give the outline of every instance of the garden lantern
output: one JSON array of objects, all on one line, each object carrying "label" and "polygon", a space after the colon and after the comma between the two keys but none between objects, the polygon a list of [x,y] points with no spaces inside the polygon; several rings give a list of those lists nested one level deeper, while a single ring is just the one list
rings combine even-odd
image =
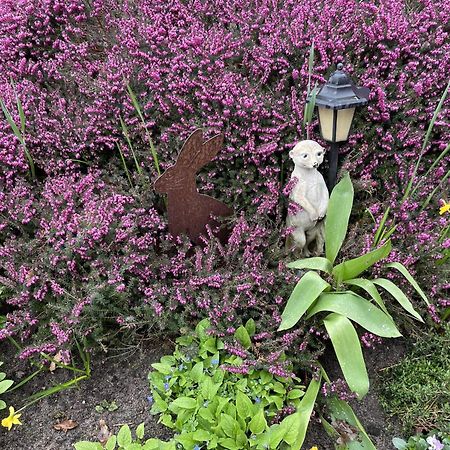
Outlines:
[{"label": "garden lantern", "polygon": [[367,87],[357,87],[343,70],[343,64],[339,63],[336,70],[331,76],[327,83],[322,86],[316,96],[315,104],[318,108],[320,128],[323,139],[331,143],[329,159],[328,187],[331,192],[336,182],[337,173],[339,144],[348,140],[348,136],[356,107],[362,106],[367,104],[370,91]]}]

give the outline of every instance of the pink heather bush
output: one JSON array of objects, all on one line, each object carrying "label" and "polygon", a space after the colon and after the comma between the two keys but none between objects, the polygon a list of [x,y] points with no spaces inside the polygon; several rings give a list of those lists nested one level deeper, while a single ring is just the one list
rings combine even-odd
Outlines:
[{"label": "pink heather bush", "polygon": [[[450,10],[446,0],[421,1],[291,0],[166,1],[162,0],[3,0],[0,5],[0,93],[18,123],[19,119],[11,79],[25,110],[27,146],[37,167],[38,181],[29,181],[27,159],[6,120],[0,120],[0,283],[6,286],[7,322],[0,336],[15,335],[36,343],[26,353],[68,347],[74,335],[104,339],[118,327],[131,331],[145,324],[164,327],[203,315],[211,317],[219,333],[231,334],[245,317],[260,319],[261,332],[273,333],[294,280],[277,266],[282,257],[281,219],[287,208],[281,192],[290,168],[286,150],[301,136],[309,47],[314,39],[316,51],[314,81],[324,82],[332,65],[341,60],[356,81],[372,89],[370,105],[355,118],[355,132],[343,151],[347,156],[345,167],[358,182],[358,202],[352,235],[361,249],[369,249],[374,229],[362,211],[368,206],[378,222],[388,204],[393,208],[390,220],[398,225],[392,258],[408,265],[423,281],[438,305],[449,300],[449,288],[431,265],[440,256],[436,238],[449,219],[437,217],[437,200],[448,192],[448,181],[439,184],[450,164],[449,154],[434,168],[413,199],[401,205],[400,200],[422,146],[424,134],[450,74]],[[152,192],[151,183],[156,177],[146,134],[124,86],[128,82],[137,95],[163,167],[172,164],[183,141],[197,125],[211,133],[225,131],[225,147],[217,161],[199,177],[204,191],[221,197],[237,210],[229,245],[223,248],[213,240],[196,249],[167,235],[163,201]],[[444,120],[450,104],[447,100],[433,130],[418,179],[450,140],[450,129]],[[120,126],[120,115],[127,124],[138,159],[145,173],[130,190],[116,145],[124,150],[130,170],[133,166]],[[305,347],[308,337],[302,335],[282,342],[283,348]],[[418,212],[423,201],[438,184],[441,188],[425,211]],[[346,254],[354,256],[355,246],[349,245]]]},{"label": "pink heather bush", "polygon": [[[205,246],[195,248],[184,239],[173,239],[167,234],[166,223],[153,206],[155,199],[147,184],[130,191],[121,176],[106,177],[96,170],[89,170],[87,174],[55,175],[34,189],[24,180],[2,198],[0,229],[0,283],[6,287],[7,322],[0,332],[0,338],[13,337],[29,345],[21,355],[25,358],[41,351],[51,352],[70,348],[74,337],[85,336],[108,345],[108,339],[120,329],[128,333],[145,329],[177,329],[185,323],[191,325],[204,316],[209,317],[218,335],[231,336],[242,320],[253,317],[261,328],[273,333],[279,324],[283,298],[287,296],[296,277],[274,262],[282,259],[278,229],[260,217],[250,223],[244,216],[237,218],[232,228],[228,245],[224,248],[215,238],[205,239]],[[302,332],[288,343],[309,342],[310,338]],[[270,351],[276,342],[267,342],[259,346]]]}]

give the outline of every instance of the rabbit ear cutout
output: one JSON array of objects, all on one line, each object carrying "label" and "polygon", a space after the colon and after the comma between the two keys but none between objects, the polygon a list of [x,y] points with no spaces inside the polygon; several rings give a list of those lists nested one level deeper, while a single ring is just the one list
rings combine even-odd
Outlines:
[{"label": "rabbit ear cutout", "polygon": [[214,159],[222,147],[224,138],[224,134],[220,134],[205,142],[202,147],[202,151],[196,154],[195,161],[192,162],[193,166],[198,170],[205,165]]},{"label": "rabbit ear cutout", "polygon": [[195,168],[193,163],[197,158],[197,154],[202,152],[203,138],[203,134],[202,129],[197,129],[191,134],[185,142],[183,146],[177,159],[176,165],[183,168]]}]

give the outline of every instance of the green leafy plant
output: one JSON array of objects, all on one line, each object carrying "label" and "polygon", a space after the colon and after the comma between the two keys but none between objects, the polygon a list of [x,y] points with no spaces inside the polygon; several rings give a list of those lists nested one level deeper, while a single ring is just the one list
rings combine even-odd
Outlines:
[{"label": "green leafy plant", "polygon": [[175,441],[165,442],[155,438],[147,439],[144,443],[145,428],[143,422],[136,429],[135,434],[135,438],[133,438],[129,425],[123,425],[117,434],[110,436],[104,446],[100,442],[81,441],[73,445],[76,450],[176,450],[176,445]]},{"label": "green leafy plant", "polygon": [[450,422],[450,356],[448,351],[450,344],[450,325],[441,328],[441,333],[430,333],[418,340],[406,357],[396,365],[383,370],[380,386],[380,401],[388,414],[397,417],[406,433],[416,429],[429,430],[437,428],[444,429]]},{"label": "green leafy plant", "polygon": [[[433,168],[439,163],[449,150],[449,146],[440,154],[433,165],[428,170],[423,178],[413,186],[416,180],[416,176],[430,138],[434,125],[443,106],[450,88],[450,81],[449,81],[434,112],[432,119],[428,127],[419,156],[417,159],[413,172],[409,180],[403,197],[403,201],[415,194],[421,185],[422,181],[425,180]],[[429,196],[422,206],[425,207],[429,202],[437,190],[434,190],[430,198]],[[441,182],[442,184],[450,175],[450,169]]]},{"label": "green leafy plant", "polygon": [[[6,378],[6,373],[2,372],[0,372],[0,395],[1,395],[7,392],[11,387],[14,383],[14,381]],[[0,410],[6,409],[7,405],[4,401],[0,399]],[[0,361],[0,368],[4,363]]]},{"label": "green leafy plant", "polygon": [[[297,378],[283,378],[275,376],[265,370],[254,367],[244,368],[242,359],[238,356],[228,354],[220,340],[207,334],[209,322],[205,319],[197,325],[195,334],[182,336],[177,341],[176,349],[172,355],[164,356],[159,363],[151,364],[154,370],[149,375],[153,406],[151,412],[160,415],[160,422],[179,433],[173,439],[185,449],[199,448],[236,449],[300,449],[303,443],[310,418],[320,386],[320,378],[311,381],[306,392]],[[236,330],[235,337],[244,348],[249,348],[255,328],[255,323],[251,320]]]},{"label": "green leafy plant", "polygon": [[450,450],[450,433],[438,432],[434,431],[426,435],[419,434],[412,436],[406,441],[400,438],[394,438],[392,442],[395,448],[399,450]]},{"label": "green leafy plant", "polygon": [[109,402],[106,400],[102,400],[99,404],[95,406],[95,408],[96,412],[101,413],[105,412],[106,411],[111,412],[116,411],[119,407],[116,402],[115,400]]},{"label": "green leafy plant", "polygon": [[[127,91],[133,105],[133,106],[139,117],[146,133],[147,138],[149,142],[151,152],[155,169],[160,176],[161,174],[158,155],[152,139],[151,134],[146,124],[139,102],[135,94],[130,85],[131,84],[126,84]],[[138,172],[141,173],[141,169],[134,154],[133,148],[130,141],[128,131],[124,122],[121,117],[121,124],[123,132],[126,138],[134,159]]]},{"label": "green leafy plant", "polygon": [[[78,383],[86,379],[89,379],[91,375],[90,357],[89,352],[85,351],[77,341],[75,341],[81,359],[83,364],[83,368],[76,367],[74,364],[64,364],[48,354],[40,353],[40,356],[50,362],[56,368],[66,369],[74,374],[74,377],[70,380],[66,382],[57,384],[51,387],[36,393],[30,396],[27,403],[22,409],[48,396],[70,388],[76,387]],[[42,364],[39,370],[44,370],[44,366]]]},{"label": "green leafy plant", "polygon": [[[377,450],[369,437],[361,423],[348,403],[340,398],[336,395],[332,395],[328,397],[320,398],[320,402],[325,401],[320,416],[320,421],[325,431],[334,441],[336,450]],[[322,374],[325,381],[330,383],[330,379],[322,367]]]},{"label": "green leafy plant", "polygon": [[[397,337],[401,335],[387,309],[378,287],[389,293],[413,319],[424,322],[404,292],[391,280],[384,278],[361,278],[361,274],[389,255],[392,247],[389,239],[382,246],[359,257],[335,264],[338,254],[346,235],[353,202],[353,187],[348,173],[334,189],[331,195],[325,225],[325,239],[326,257],[316,257],[298,260],[287,265],[290,269],[310,269],[302,277],[295,287],[282,314],[282,321],[279,327],[280,331],[292,328],[306,313],[306,320],[320,314],[345,378],[351,390],[361,398],[368,392],[369,381],[358,335],[352,321],[356,323],[370,332],[381,337]],[[400,272],[413,287],[428,305],[427,297],[404,266],[397,262],[385,265]],[[325,279],[317,272],[321,272],[327,275]]]}]

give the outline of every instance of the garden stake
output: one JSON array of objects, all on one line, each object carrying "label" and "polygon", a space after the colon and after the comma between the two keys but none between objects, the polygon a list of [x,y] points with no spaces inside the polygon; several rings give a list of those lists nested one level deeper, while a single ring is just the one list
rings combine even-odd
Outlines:
[{"label": "garden stake", "polygon": [[[202,129],[197,129],[189,137],[184,144],[175,164],[167,169],[154,183],[155,190],[160,193],[167,193],[169,232],[175,236],[186,234],[196,244],[202,244],[201,236],[206,235],[208,225],[214,230],[220,224],[212,217],[226,217],[232,214],[233,210],[223,203],[209,196],[199,193],[196,186],[196,173],[216,156],[221,149],[224,136],[220,134],[204,142]],[[217,235],[224,243],[227,237],[226,229],[221,228]]]}]

